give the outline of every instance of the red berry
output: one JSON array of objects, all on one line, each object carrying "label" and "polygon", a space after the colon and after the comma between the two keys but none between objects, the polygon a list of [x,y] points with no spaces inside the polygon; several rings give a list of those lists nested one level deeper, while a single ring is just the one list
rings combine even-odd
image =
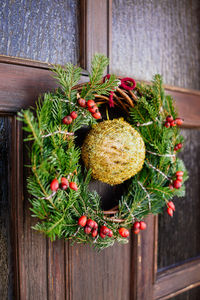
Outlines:
[{"label": "red berry", "polygon": [[69,185],[70,188],[76,191],[78,190],[77,184],[74,182],[70,182]]},{"label": "red berry", "polygon": [[98,229],[98,224],[94,221],[93,220],[94,224],[93,227],[94,229]]},{"label": "red berry", "polygon": [[60,188],[63,190],[65,190],[69,187],[69,183],[67,179],[64,177],[62,177],[61,180]]},{"label": "red berry", "polygon": [[60,185],[60,189],[65,190],[67,190],[68,187],[70,187],[66,185],[61,183]]},{"label": "red berry", "polygon": [[177,145],[178,149],[180,149],[184,146],[182,145],[184,144],[180,143],[178,144]]},{"label": "red berry", "polygon": [[85,99],[81,98],[78,99],[78,103],[81,107],[85,108],[86,107],[86,103]]},{"label": "red berry", "polygon": [[101,238],[105,238],[107,236],[101,232],[100,231],[100,236]]},{"label": "red berry", "polygon": [[129,236],[129,232],[125,227],[124,229],[123,227],[119,229],[119,234],[123,237],[128,237]]},{"label": "red berry", "polygon": [[177,126],[176,125],[175,121],[171,121],[170,124],[171,127]]},{"label": "red berry", "polygon": [[179,189],[182,185],[182,183],[178,180],[176,179],[173,183],[174,188]]},{"label": "red berry", "polygon": [[173,209],[171,208],[167,208],[167,212],[172,218],[173,214]]},{"label": "red berry", "polygon": [[177,118],[174,120],[177,125],[179,126],[183,124],[183,120],[181,118]]},{"label": "red berry", "polygon": [[105,226],[101,226],[100,231],[102,233],[105,235],[109,234],[109,229]]},{"label": "red berry", "polygon": [[140,231],[140,229],[135,229],[134,232],[136,234],[138,234]]},{"label": "red berry", "polygon": [[72,121],[73,121],[71,116],[66,116],[62,119],[62,123],[66,125],[68,125],[72,123]]},{"label": "red berry", "polygon": [[177,171],[176,174],[176,176],[183,176],[184,174],[184,172],[182,171]]},{"label": "red berry", "polygon": [[183,181],[183,180],[182,176],[177,176],[177,178],[175,178],[181,182]]},{"label": "red berry", "polygon": [[87,218],[86,216],[81,216],[78,221],[78,225],[82,227],[85,227],[86,226]]},{"label": "red berry", "polygon": [[173,189],[174,188],[172,184],[169,184],[169,187],[172,191]]},{"label": "red berry", "polygon": [[72,111],[70,114],[70,115],[72,119],[76,119],[78,115],[76,111]]},{"label": "red berry", "polygon": [[111,229],[109,229],[108,237],[112,237],[113,235],[113,233]]},{"label": "red berry", "polygon": [[90,234],[90,233],[92,229],[90,227],[86,226],[84,229],[84,231],[86,234]]},{"label": "red berry", "polygon": [[88,100],[87,103],[88,108],[93,107],[95,104],[96,103],[92,100]]},{"label": "red berry", "polygon": [[89,108],[88,110],[93,114],[98,112],[98,108],[95,104],[94,106]]},{"label": "red berry", "polygon": [[92,237],[96,237],[98,233],[99,232],[95,229],[93,229],[91,233]]},{"label": "red berry", "polygon": [[87,226],[91,228],[94,228],[94,221],[92,219],[88,219],[87,222]]},{"label": "red berry", "polygon": [[55,179],[57,178],[53,179],[50,185],[50,189],[53,191],[57,191],[59,187],[59,183],[57,179]]},{"label": "red berry", "polygon": [[171,208],[174,212],[175,210],[175,206],[173,202],[171,201],[170,200],[167,204],[168,208]]},{"label": "red berry", "polygon": [[166,118],[166,122],[170,122],[169,123],[173,121],[173,117],[170,115],[169,114]]},{"label": "red berry", "polygon": [[174,151],[180,150],[179,149],[178,145],[175,145],[174,147]]},{"label": "red berry", "polygon": [[140,227],[140,221],[139,223],[138,221],[134,223],[133,228],[135,229],[139,229]]},{"label": "red berry", "polygon": [[171,127],[170,126],[170,122],[165,122],[164,126],[167,128]]},{"label": "red berry", "polygon": [[69,182],[68,182],[67,178],[63,177],[61,179],[61,184],[63,184],[69,186]]},{"label": "red berry", "polygon": [[101,118],[101,113],[99,112],[97,112],[91,115],[96,119],[101,119],[102,117]]},{"label": "red berry", "polygon": [[138,229],[143,230],[145,230],[147,226],[145,222],[144,221],[140,221],[140,228]]}]

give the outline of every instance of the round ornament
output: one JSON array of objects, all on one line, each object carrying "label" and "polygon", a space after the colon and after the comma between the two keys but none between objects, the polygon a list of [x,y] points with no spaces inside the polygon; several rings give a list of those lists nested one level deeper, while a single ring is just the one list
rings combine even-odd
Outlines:
[{"label": "round ornament", "polygon": [[128,123],[121,119],[116,119],[112,120],[107,120],[93,126],[85,140],[82,149],[82,158],[87,169],[91,169],[92,177],[110,185],[114,185],[122,183],[136,174],[140,171],[143,165],[145,157],[145,144],[140,134]]}]

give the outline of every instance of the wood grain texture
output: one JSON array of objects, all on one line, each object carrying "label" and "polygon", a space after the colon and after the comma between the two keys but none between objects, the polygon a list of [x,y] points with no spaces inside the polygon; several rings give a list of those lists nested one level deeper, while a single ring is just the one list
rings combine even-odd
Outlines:
[{"label": "wood grain texture", "polygon": [[132,262],[131,273],[133,281],[131,287],[131,295],[130,300],[142,300],[153,299],[153,293],[154,271],[154,263],[155,265],[154,257],[155,259],[154,252],[154,247],[156,231],[156,220],[154,216],[150,215],[144,220],[147,224],[147,229],[136,236],[135,236],[133,244],[131,249],[132,253]]},{"label": "wood grain texture", "polygon": [[[0,111],[5,111],[14,112],[18,111],[23,108],[27,108],[31,105],[34,105],[35,101],[37,100],[38,96],[48,91],[52,91],[58,86],[55,80],[52,76],[52,74],[49,70],[17,65],[2,63],[0,63],[0,79],[1,77],[0,86],[1,95],[0,106]],[[81,82],[87,80],[82,75]]]},{"label": "wood grain texture", "polygon": [[200,25],[199,13],[200,11],[200,4],[199,0],[183,1],[176,0],[172,1],[165,0],[161,1],[154,0],[152,1],[128,0],[113,0],[112,27],[112,63],[111,71],[119,75],[129,75],[141,80],[151,80],[154,74],[159,73],[163,75],[164,83],[187,88],[200,89]]},{"label": "wood grain texture", "polygon": [[195,287],[187,291],[185,291],[185,292],[171,298],[169,299],[174,300],[199,300],[200,292],[200,286],[196,286],[198,287]]},{"label": "wood grain texture", "polygon": [[4,116],[0,115],[0,183],[1,181],[0,190],[0,292],[1,300],[6,300],[9,298],[13,297],[13,270],[11,240],[11,226],[10,222],[11,210],[10,177],[10,171],[11,161],[10,163],[11,145],[12,117],[10,116]]},{"label": "wood grain texture", "polygon": [[200,255],[200,191],[199,187],[200,169],[199,157],[200,149],[200,129],[184,129],[182,132],[185,138],[184,149],[180,156],[184,161],[189,173],[189,179],[186,183],[186,197],[173,200],[176,206],[176,210],[172,219],[165,213],[159,216],[158,254],[158,269],[162,269],[186,260]]},{"label": "wood grain texture", "polygon": [[82,68],[89,70],[91,65],[91,61],[94,54],[98,52],[98,53],[102,53],[109,57],[110,56],[111,28],[111,8],[112,0],[82,0],[80,3],[81,7],[80,20],[81,18],[80,33],[80,63]]},{"label": "wood grain texture", "polygon": [[[180,293],[182,289],[183,290],[188,287],[192,287],[192,285],[199,284],[200,284],[200,276],[199,278],[200,270],[200,261],[199,259],[194,261],[186,263],[184,265],[176,267],[167,271],[166,271],[159,275],[154,287],[154,299],[166,298],[169,297],[170,299],[170,295],[176,293]],[[176,283],[175,285],[173,284]]]},{"label": "wood grain texture", "polygon": [[200,93],[195,93],[192,91],[181,91],[170,89],[172,90],[168,89],[167,88],[166,93],[171,95],[175,101],[175,103],[179,116],[184,119],[183,127],[189,128],[190,127],[195,127],[199,128],[200,126]]},{"label": "wood grain texture", "polygon": [[70,268],[70,300],[79,300],[83,299],[92,300],[105,300],[109,299],[116,300],[129,300],[130,294],[130,254],[131,248],[130,243],[126,245],[115,245],[112,247],[99,252],[95,251],[87,246],[83,245],[75,245],[69,247],[69,259],[71,267]]},{"label": "wood grain texture", "polygon": [[48,248],[47,246],[48,252],[48,300],[65,300],[65,277],[66,279],[65,270],[65,263],[66,265],[65,256],[65,249],[64,240],[60,240],[53,242],[51,242],[48,238]]},{"label": "wood grain texture", "polygon": [[66,0],[49,0],[45,1],[23,0],[12,1],[2,0],[0,10],[1,27],[0,34],[0,54],[19,57],[27,58],[44,62],[57,63],[64,64],[69,61],[75,63],[77,63],[79,56],[79,0],[74,1]]}]

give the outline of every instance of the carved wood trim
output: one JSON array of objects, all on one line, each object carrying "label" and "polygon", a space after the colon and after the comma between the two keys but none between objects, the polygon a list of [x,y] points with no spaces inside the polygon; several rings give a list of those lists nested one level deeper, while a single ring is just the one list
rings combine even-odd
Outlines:
[{"label": "carved wood trim", "polygon": [[[161,273],[158,273],[156,283],[155,281],[154,290],[154,299],[166,299],[170,298],[175,295],[179,294],[196,286],[200,285],[200,258],[199,258],[186,263],[185,263],[180,266],[175,267],[167,270]],[[174,282],[176,282],[176,285],[174,285]]]}]

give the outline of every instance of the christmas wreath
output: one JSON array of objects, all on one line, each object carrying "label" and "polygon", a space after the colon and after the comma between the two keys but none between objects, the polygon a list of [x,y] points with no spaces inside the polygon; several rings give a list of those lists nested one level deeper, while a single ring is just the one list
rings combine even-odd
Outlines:
[{"label": "christmas wreath", "polygon": [[[149,214],[159,214],[165,206],[168,214],[172,217],[176,207],[171,200],[174,196],[184,196],[184,182],[187,178],[187,173],[183,161],[176,156],[183,144],[183,138],[178,127],[183,123],[177,116],[171,96],[165,95],[160,74],[155,76],[152,84],[137,83],[131,78],[118,78],[114,75],[103,76],[104,70],[108,64],[108,60],[105,56],[98,54],[93,57],[91,72],[88,83],[78,84],[81,74],[81,69],[68,63],[64,68],[55,65],[52,70],[59,83],[59,88],[52,93],[46,93],[43,98],[38,100],[35,109],[22,110],[19,114],[18,119],[24,122],[24,129],[27,133],[25,140],[30,142],[30,166],[32,173],[27,180],[28,190],[31,196],[31,211],[39,220],[33,228],[38,231],[44,233],[53,240],[63,238],[82,243],[88,243],[100,249],[113,245],[115,241],[122,243],[128,242],[129,229],[132,225],[135,235],[146,228],[146,224],[142,219]],[[88,186],[92,177],[111,185],[125,183],[124,193],[115,208],[105,211],[101,208],[101,200],[99,194]],[[79,130],[84,127],[91,128],[81,148],[75,141]],[[117,108],[122,114],[123,118],[109,119],[108,111]],[[106,109],[107,120],[102,121],[102,113]]]}]

